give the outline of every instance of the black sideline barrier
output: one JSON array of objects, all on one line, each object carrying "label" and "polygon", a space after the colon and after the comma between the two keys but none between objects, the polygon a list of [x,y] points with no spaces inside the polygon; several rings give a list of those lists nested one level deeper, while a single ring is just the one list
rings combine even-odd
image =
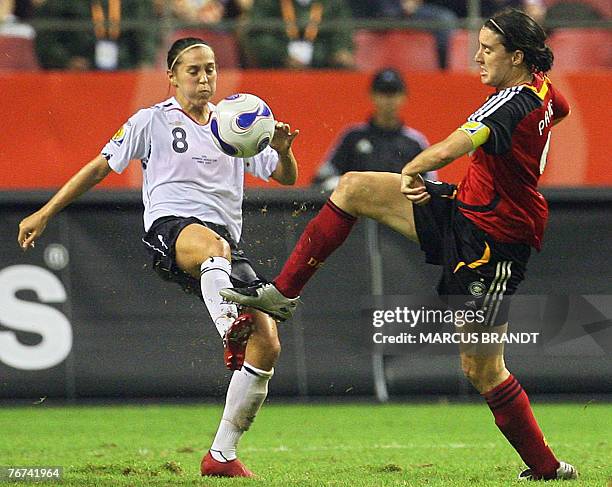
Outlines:
[{"label": "black sideline barrier", "polygon": [[[142,233],[140,193],[132,192],[91,192],[53,219],[36,247],[24,255],[16,244],[17,228],[20,219],[48,199],[49,193],[0,193],[0,383],[0,398],[82,397],[222,397],[229,374],[223,367],[221,342],[201,303],[175,286],[162,282],[150,269],[149,260],[140,240]],[[271,395],[295,396],[330,395],[345,397],[375,394],[372,349],[362,337],[371,333],[360,314],[360,300],[376,288],[392,295],[432,294],[439,270],[426,264],[417,246],[388,230],[378,229],[380,277],[374,276],[367,237],[368,226],[361,221],[340,251],[328,260],[303,293],[303,303],[293,320],[279,326],[283,348],[271,389]],[[532,256],[526,281],[521,285],[522,294],[587,295],[611,294],[612,190],[558,190],[546,191],[551,211],[543,252]],[[249,191],[245,201],[244,249],[265,276],[274,277],[308,220],[314,215],[327,196],[319,192],[288,190]],[[581,393],[585,392],[612,393],[612,364],[609,351],[585,356],[571,354],[521,357],[508,348],[508,365],[530,392]],[[472,391],[459,372],[458,356],[418,356],[407,354],[383,358],[378,372],[390,394],[466,394]]]}]

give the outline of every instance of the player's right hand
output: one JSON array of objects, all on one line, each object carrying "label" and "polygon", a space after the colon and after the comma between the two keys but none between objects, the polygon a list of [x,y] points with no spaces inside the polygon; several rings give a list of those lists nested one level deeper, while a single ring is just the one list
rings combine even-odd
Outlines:
[{"label": "player's right hand", "polygon": [[401,176],[401,191],[412,204],[417,205],[422,205],[428,203],[431,198],[430,194],[427,192],[424,180],[420,175],[413,176],[408,174],[402,173]]},{"label": "player's right hand", "polygon": [[35,241],[42,235],[47,225],[47,220],[42,213],[38,211],[27,217],[22,220],[19,225],[18,243],[24,252],[35,245]]}]

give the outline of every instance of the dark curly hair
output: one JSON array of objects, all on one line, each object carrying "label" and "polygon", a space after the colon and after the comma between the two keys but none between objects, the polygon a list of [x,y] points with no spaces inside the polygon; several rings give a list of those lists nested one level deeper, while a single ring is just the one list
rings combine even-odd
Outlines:
[{"label": "dark curly hair", "polygon": [[203,44],[208,45],[205,41],[199,38],[191,37],[177,39],[172,45],[168,52],[167,57],[167,66],[170,70],[176,58],[185,48],[197,44]]},{"label": "dark curly hair", "polygon": [[485,22],[483,27],[499,34],[502,38],[502,43],[508,52],[519,50],[524,53],[524,61],[532,72],[548,72],[552,67],[554,58],[552,50],[545,43],[547,36],[544,30],[535,20],[525,13],[515,9],[507,9],[495,14],[491,19]]}]

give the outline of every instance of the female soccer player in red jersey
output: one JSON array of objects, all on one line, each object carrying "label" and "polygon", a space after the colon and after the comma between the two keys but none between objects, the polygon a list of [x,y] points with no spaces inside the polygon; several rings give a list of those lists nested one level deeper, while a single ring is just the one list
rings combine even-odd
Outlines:
[{"label": "female soccer player in red jersey", "polygon": [[267,395],[268,386],[280,349],[275,321],[258,311],[239,316],[236,305],[224,302],[219,294],[219,289],[233,285],[249,285],[258,280],[258,276],[238,246],[242,224],[242,201],[245,170],[263,179],[271,178],[283,184],[293,184],[297,177],[297,164],[290,147],[298,132],[291,132],[287,124],[277,122],[271,146],[252,158],[240,159],[224,155],[213,143],[209,121],[215,107],[210,101],[216,92],[217,72],[214,51],[199,38],[185,38],[176,41],[169,51],[167,61],[169,82],[176,90],[176,95],[152,107],[140,110],[127,121],[96,157],[71,178],[43,208],[23,220],[19,226],[18,242],[25,251],[41,236],[49,220],[62,209],[113,171],[121,173],[133,159],[140,159],[143,171],[143,193],[145,234],[142,240],[152,257],[154,270],[164,279],[176,282],[186,290],[201,297],[224,343],[226,365],[234,371],[229,386],[222,420],[210,451],[204,457],[201,464],[202,475],[251,477],[252,473],[236,458],[238,440],[249,427]]},{"label": "female soccer player in red jersey", "polygon": [[[331,253],[346,239],[358,217],[369,217],[387,225],[420,245],[428,262],[442,267],[443,273],[438,287],[439,295],[461,299],[453,305],[481,311],[484,321],[464,327],[467,332],[502,333],[507,330],[508,296],[514,293],[523,278],[531,247],[540,249],[547,216],[547,203],[537,189],[538,180],[545,167],[551,136],[551,127],[569,114],[569,105],[544,74],[552,67],[553,54],[545,44],[546,34],[533,19],[518,10],[506,10],[486,21],[479,33],[479,47],[474,59],[480,67],[480,81],[496,90],[456,131],[442,141],[426,149],[406,164],[401,174],[351,172],[342,176],[339,185],[321,211],[308,225],[278,277],[271,283],[248,288],[222,290],[223,297],[266,311],[280,320],[290,317],[297,304],[297,297],[305,284]],[[574,467],[557,459],[547,444],[533,414],[526,393],[506,368],[501,344],[495,353],[480,353],[467,345],[460,348],[461,365],[466,376],[487,401],[499,428],[529,467],[519,477],[526,479],[572,479],[578,476]],[[469,152],[471,160],[467,173],[458,186],[423,179],[418,175],[439,169]]]}]

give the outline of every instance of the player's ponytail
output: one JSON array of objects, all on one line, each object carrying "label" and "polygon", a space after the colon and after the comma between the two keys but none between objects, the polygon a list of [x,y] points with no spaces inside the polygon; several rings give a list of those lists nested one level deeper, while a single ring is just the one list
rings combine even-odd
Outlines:
[{"label": "player's ponytail", "polygon": [[532,71],[537,71],[546,72],[551,69],[553,64],[554,56],[552,51],[548,45],[544,45],[544,47],[540,48],[534,50],[531,62],[528,63]]},{"label": "player's ponytail", "polygon": [[545,44],[546,34],[540,25],[532,18],[523,12],[515,9],[506,9],[496,14],[490,19],[485,22],[484,27],[488,28],[502,37],[502,43],[509,52],[519,50],[524,53],[524,62],[532,72],[547,72],[552,68],[554,57],[551,49]]},{"label": "player's ponytail", "polygon": [[208,45],[205,41],[199,38],[191,37],[177,39],[172,45],[168,52],[167,57],[167,66],[169,70],[172,70],[179,61],[180,55],[191,47],[199,45]]}]

